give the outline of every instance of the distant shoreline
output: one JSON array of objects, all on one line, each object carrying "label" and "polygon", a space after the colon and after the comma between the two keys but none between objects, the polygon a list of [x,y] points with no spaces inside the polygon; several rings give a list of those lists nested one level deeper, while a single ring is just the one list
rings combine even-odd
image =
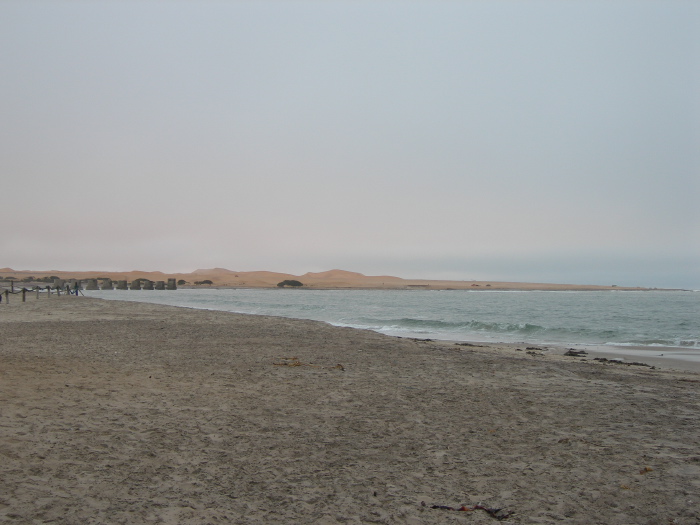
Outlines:
[{"label": "distant shoreline", "polygon": [[[0,286],[10,283],[4,279],[15,277],[15,286],[20,286],[22,281],[31,277],[35,279],[45,279],[53,276],[62,279],[76,279],[80,280],[109,278],[113,281],[143,279],[157,281],[175,278],[181,288],[224,288],[228,289],[265,288],[277,288],[285,280],[295,280],[302,284],[301,289],[322,289],[335,290],[358,289],[415,290],[476,290],[521,291],[640,291],[661,290],[684,291],[680,289],[618,286],[614,284],[608,285],[594,285],[500,281],[408,279],[391,276],[367,276],[359,273],[341,270],[305,274],[300,276],[282,273],[263,271],[239,272],[218,268],[196,271],[188,273],[166,273],[155,271],[103,272],[98,271],[14,270],[10,268],[0,268]],[[204,281],[210,281],[206,284],[194,285]]]}]

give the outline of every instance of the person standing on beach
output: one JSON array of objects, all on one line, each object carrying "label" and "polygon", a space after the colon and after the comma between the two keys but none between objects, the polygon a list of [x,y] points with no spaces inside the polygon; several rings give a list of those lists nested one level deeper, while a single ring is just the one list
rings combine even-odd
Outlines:
[{"label": "person standing on beach", "polygon": [[75,296],[78,296],[79,290],[79,281],[75,281],[74,288],[74,292]]}]

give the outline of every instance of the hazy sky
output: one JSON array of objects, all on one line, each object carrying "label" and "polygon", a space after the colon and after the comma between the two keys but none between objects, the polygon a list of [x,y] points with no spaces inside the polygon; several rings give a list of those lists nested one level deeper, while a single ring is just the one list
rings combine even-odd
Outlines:
[{"label": "hazy sky", "polygon": [[16,269],[189,271],[209,267],[301,273],[335,268],[413,278],[488,279],[700,288],[700,1],[653,1],[448,1],[56,1],[0,0],[0,265]]}]

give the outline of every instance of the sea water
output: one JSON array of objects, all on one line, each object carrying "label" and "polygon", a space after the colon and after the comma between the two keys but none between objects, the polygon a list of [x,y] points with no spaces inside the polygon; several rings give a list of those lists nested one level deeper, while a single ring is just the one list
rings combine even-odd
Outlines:
[{"label": "sea water", "polygon": [[180,289],[176,291],[122,290],[84,291],[85,295],[107,299],[149,302],[176,306],[324,321],[330,324],[372,330],[390,335],[460,341],[523,343],[546,345],[582,345],[628,347],[655,349],[661,347],[681,349],[691,358],[700,359],[700,292],[670,291],[556,291],[388,290],[323,290],[279,289]]}]

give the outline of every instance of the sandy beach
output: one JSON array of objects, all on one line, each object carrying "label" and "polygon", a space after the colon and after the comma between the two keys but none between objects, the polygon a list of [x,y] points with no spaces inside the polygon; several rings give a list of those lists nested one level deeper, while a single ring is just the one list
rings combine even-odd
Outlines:
[{"label": "sandy beach", "polygon": [[0,305],[0,523],[395,523],[420,524],[449,523],[700,524],[700,373],[622,365],[546,353],[536,349],[448,343],[397,338],[315,322],[67,296],[18,299]]}]

